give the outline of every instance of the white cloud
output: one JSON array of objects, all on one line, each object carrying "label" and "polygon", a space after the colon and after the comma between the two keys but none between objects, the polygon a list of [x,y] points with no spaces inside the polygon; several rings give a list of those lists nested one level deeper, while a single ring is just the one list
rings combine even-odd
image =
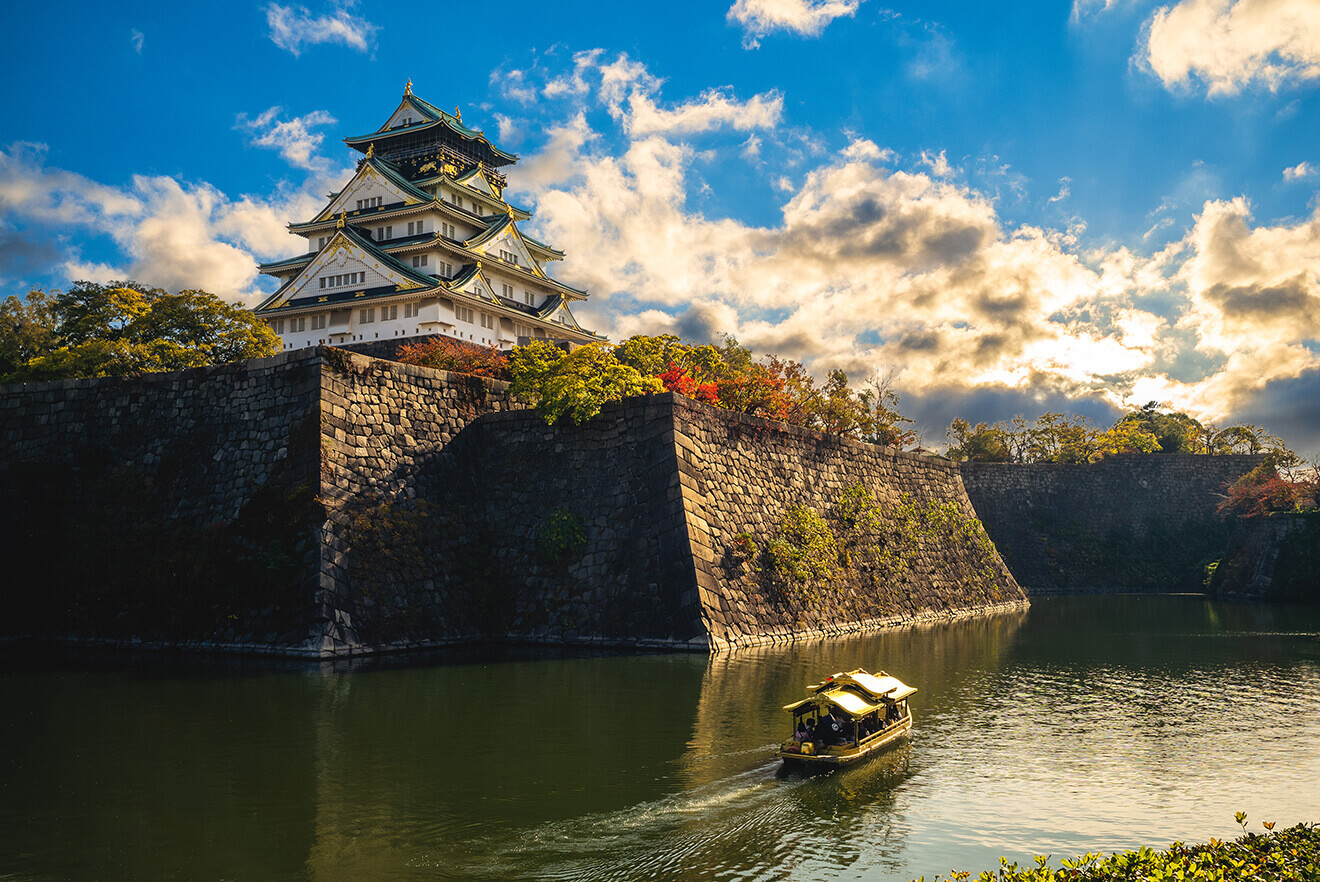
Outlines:
[{"label": "white cloud", "polygon": [[130,278],[166,289],[199,288],[252,305],[261,297],[256,262],[297,253],[301,240],[289,235],[285,224],[311,216],[324,204],[323,191],[342,185],[346,170],[311,174],[301,187],[282,187],[267,199],[250,196],[231,198],[206,182],[191,183],[164,176],[135,175],[126,186],[108,186],[67,171],[45,166],[45,146],[19,143],[0,151],[0,217],[21,223],[30,232],[42,228],[48,237],[62,236],[75,229],[106,237],[115,244],[121,258],[110,261],[87,261],[71,248],[60,249],[68,257],[62,267],[67,280],[82,278],[98,281]]},{"label": "white cloud", "polygon": [[1101,16],[1112,11],[1133,5],[1134,0],[1074,0],[1070,20],[1072,24],[1076,25]]},{"label": "white cloud", "polygon": [[[1086,249],[1078,242],[1086,227],[1078,221],[1061,230],[1007,223],[998,213],[998,186],[1020,191],[1026,184],[994,156],[953,164],[943,152],[927,151],[903,165],[894,153],[862,138],[818,159],[801,152],[801,173],[782,175],[790,143],[782,118],[756,142],[772,188],[784,194],[779,220],[762,226],[705,214],[699,207],[712,183],[697,176],[707,154],[740,157],[748,142],[730,126],[699,150],[685,142],[683,126],[638,126],[630,97],[656,94],[655,78],[633,61],[618,65],[609,89],[598,84],[599,53],[561,81],[583,83],[587,90],[565,101],[569,122],[550,127],[550,141],[509,176],[536,206],[535,233],[568,253],[557,274],[592,293],[578,311],[584,323],[618,339],[633,333],[662,331],[705,340],[729,331],[757,351],[804,359],[813,370],[871,371],[877,363],[901,365],[900,392],[939,395],[985,390],[1131,406],[1158,398],[1206,419],[1223,419],[1249,404],[1265,385],[1320,367],[1309,353],[1320,331],[1320,218],[1254,227],[1246,203],[1175,193],[1177,205],[1202,206],[1192,228],[1180,236],[1162,207],[1150,234],[1167,229],[1176,239],[1150,256],[1111,246]],[[588,123],[592,96],[613,118],[613,128],[596,131]],[[1053,201],[1067,199],[1071,181],[1063,178]],[[700,96],[670,106],[671,111],[702,103]],[[1208,172],[1196,165],[1188,179],[1200,183]]]},{"label": "white cloud", "polygon": [[1048,199],[1048,203],[1057,203],[1069,198],[1071,193],[1070,189],[1071,181],[1071,177],[1065,176],[1059,179],[1060,189],[1056,195]]},{"label": "white cloud", "polygon": [[709,131],[726,126],[737,131],[774,128],[781,120],[783,108],[783,97],[777,91],[755,95],[743,103],[730,96],[728,89],[711,89],[703,93],[696,99],[668,109],[659,107],[648,93],[634,91],[628,101],[627,124],[632,135],[641,136],[656,133],[695,133]]},{"label": "white cloud", "polygon": [[1291,182],[1315,176],[1320,173],[1320,169],[1304,161],[1292,167],[1285,168],[1283,172],[1283,177],[1285,181]]},{"label": "white cloud", "polygon": [[1264,88],[1274,92],[1291,85],[1320,78],[1320,5],[1313,0],[1183,0],[1171,7],[1160,7],[1148,22],[1138,60],[1170,90],[1191,90],[1197,82],[1205,86],[1208,96],[1231,96],[1249,89]]},{"label": "white cloud", "polygon": [[744,32],[743,45],[747,48],[756,48],[761,38],[776,30],[785,30],[805,36],[817,36],[836,18],[855,15],[861,0],[737,0],[726,14],[727,20],[740,26]]},{"label": "white cloud", "polygon": [[340,6],[328,15],[315,16],[304,6],[286,6],[271,2],[265,9],[270,38],[279,47],[298,57],[305,45],[340,44],[361,52],[369,50],[379,27],[351,13],[351,4]]},{"label": "white cloud", "polygon": [[323,170],[327,165],[326,158],[314,155],[323,142],[324,134],[312,130],[317,127],[333,124],[337,121],[327,112],[319,110],[284,121],[277,119],[283,110],[280,106],[273,106],[251,120],[241,112],[237,118],[235,128],[252,132],[252,145],[276,149],[284,159],[293,166],[309,170]]},{"label": "white cloud", "polygon": [[140,55],[142,54],[144,42],[144,33],[135,28],[130,30],[130,44],[135,52]]}]

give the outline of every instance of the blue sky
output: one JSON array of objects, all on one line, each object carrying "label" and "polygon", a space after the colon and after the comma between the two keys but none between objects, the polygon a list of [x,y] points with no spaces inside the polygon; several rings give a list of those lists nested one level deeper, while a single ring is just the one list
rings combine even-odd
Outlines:
[{"label": "blue sky", "polygon": [[593,294],[578,318],[613,337],[668,331],[699,338],[731,332],[754,348],[861,375],[888,373],[931,444],[955,415],[986,420],[1072,409],[1107,424],[1122,408],[1156,399],[1215,423],[1262,422],[1306,454],[1320,449],[1320,6],[1312,0],[1085,0],[1055,4],[881,3],[870,0],[731,0],[701,4],[508,3],[470,14],[387,4],[222,3],[188,8],[158,3],[25,5],[12,10],[11,82],[0,123],[0,293],[127,277],[168,288],[199,287],[252,304],[270,286],[253,265],[298,250],[283,224],[310,216],[350,173],[353,157],[338,139],[376,129],[397,103],[405,82],[523,158],[510,172],[511,197],[537,212],[529,230],[569,253],[554,273]]}]

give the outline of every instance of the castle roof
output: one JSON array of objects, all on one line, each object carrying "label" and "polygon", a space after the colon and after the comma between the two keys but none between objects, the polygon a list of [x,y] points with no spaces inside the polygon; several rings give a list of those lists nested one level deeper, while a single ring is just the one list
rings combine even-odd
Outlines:
[{"label": "castle roof", "polygon": [[[517,155],[501,150],[488,140],[481,131],[464,126],[459,115],[448,113],[413,95],[409,83],[399,106],[376,132],[344,138],[346,145],[365,153],[373,143],[381,151],[388,150],[390,142],[402,140],[424,133],[442,137],[447,131],[456,146],[467,150],[493,168],[517,162]],[[401,110],[406,113],[405,119],[411,120],[414,112],[419,116],[416,121],[391,125],[400,115]]]}]

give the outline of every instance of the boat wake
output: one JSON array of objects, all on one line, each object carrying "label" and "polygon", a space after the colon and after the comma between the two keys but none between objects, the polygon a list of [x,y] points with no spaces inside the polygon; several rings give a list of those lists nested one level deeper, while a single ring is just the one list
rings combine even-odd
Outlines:
[{"label": "boat wake", "polygon": [[840,871],[855,863],[860,856],[855,846],[840,845],[837,826],[842,802],[855,811],[858,803],[889,804],[895,787],[906,777],[906,751],[896,751],[894,757],[881,757],[860,767],[825,776],[785,775],[777,759],[700,786],[615,811],[550,822],[529,829],[515,839],[487,843],[477,864],[463,868],[465,875],[481,878],[510,878],[620,880],[705,877],[764,878],[789,865],[811,869],[811,876]]}]

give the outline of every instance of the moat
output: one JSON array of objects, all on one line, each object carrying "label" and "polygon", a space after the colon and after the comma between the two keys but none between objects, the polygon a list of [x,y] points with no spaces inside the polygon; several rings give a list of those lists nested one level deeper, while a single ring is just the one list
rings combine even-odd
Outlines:
[{"label": "moat", "polygon": [[[844,640],[752,649],[721,655],[559,655],[507,650],[337,667],[111,655],[0,659],[0,879],[430,879],[849,878],[892,880],[994,866],[1000,854],[1020,859],[1232,836],[1236,810],[1283,825],[1320,816],[1320,610],[1223,602],[1199,596],[1038,597],[1027,612]],[[912,741],[860,767],[820,778],[784,777],[770,755],[787,722],[780,709],[823,673],[856,667],[885,668],[918,687]]]}]

